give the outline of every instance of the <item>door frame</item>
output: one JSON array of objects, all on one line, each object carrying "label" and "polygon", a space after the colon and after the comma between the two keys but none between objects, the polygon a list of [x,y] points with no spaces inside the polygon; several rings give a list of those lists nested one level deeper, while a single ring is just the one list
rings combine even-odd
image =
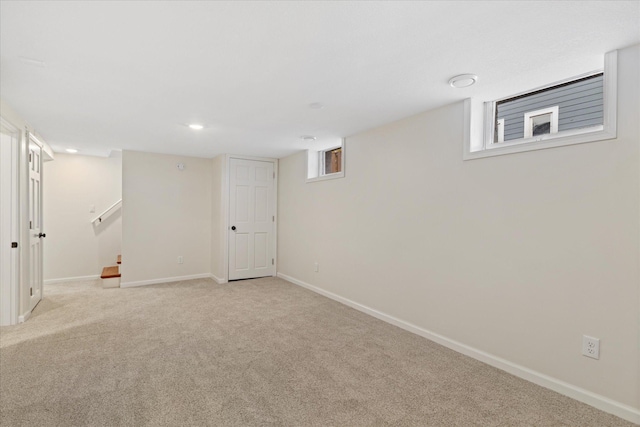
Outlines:
[{"label": "door frame", "polygon": [[[33,132],[27,130],[26,143],[27,156],[30,156],[31,142],[40,148],[40,152],[38,169],[38,173],[40,180],[38,187],[38,207],[39,231],[41,234],[44,230],[43,204],[44,168],[45,157],[46,155],[45,144],[37,138]],[[44,254],[42,237],[39,237],[38,249],[39,253],[38,259],[39,283],[37,283],[39,299],[34,304],[32,295],[25,295],[25,301],[28,301],[24,318],[20,316],[18,321],[25,321],[29,317],[31,313],[44,297],[44,269],[43,256]],[[32,288],[31,273],[33,270],[34,261],[31,256],[31,250],[32,228],[26,227],[28,238],[28,246],[27,251],[29,255],[28,259],[28,263],[27,285],[25,291]],[[29,184],[27,191],[27,213],[24,221],[29,221],[29,213],[32,208],[31,188]],[[30,184],[30,169],[31,167],[29,159],[26,159],[27,163],[27,173],[28,181]]]},{"label": "door frame", "polygon": [[[4,160],[0,169],[9,166],[10,182],[3,182],[1,192],[2,204],[9,203],[9,218],[2,218],[2,227],[6,226],[4,221],[9,221],[9,238],[5,237],[0,241],[1,245],[8,245],[12,242],[21,242],[20,236],[19,195],[20,164],[19,160],[20,142],[21,133],[19,129],[2,117],[0,117],[1,126],[10,132],[11,140],[9,150],[10,156]],[[9,267],[9,282],[0,285],[0,300],[2,316],[0,320],[0,325],[12,325],[17,324],[20,310],[20,286],[19,275],[21,246],[17,248],[11,248],[7,251],[0,251],[0,265]]]},{"label": "door frame", "polygon": [[230,222],[229,214],[230,184],[230,163],[231,159],[268,162],[273,164],[274,172],[275,176],[274,181],[274,212],[275,218],[273,232],[274,277],[277,275],[278,267],[277,241],[278,219],[278,181],[279,177],[278,164],[278,159],[250,156],[236,155],[226,154],[224,166],[225,168],[223,175],[225,181],[222,184],[223,217],[224,237],[223,263],[224,283],[228,282],[229,278],[229,254]]}]

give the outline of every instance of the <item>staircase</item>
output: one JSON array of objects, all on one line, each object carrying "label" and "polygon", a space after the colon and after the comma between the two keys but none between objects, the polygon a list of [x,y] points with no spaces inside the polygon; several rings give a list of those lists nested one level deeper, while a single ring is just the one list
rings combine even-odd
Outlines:
[{"label": "staircase", "polygon": [[121,255],[117,255],[117,265],[113,266],[108,266],[103,268],[101,276],[103,288],[116,288],[120,287],[120,280],[121,275],[119,270],[119,266],[121,263]]}]

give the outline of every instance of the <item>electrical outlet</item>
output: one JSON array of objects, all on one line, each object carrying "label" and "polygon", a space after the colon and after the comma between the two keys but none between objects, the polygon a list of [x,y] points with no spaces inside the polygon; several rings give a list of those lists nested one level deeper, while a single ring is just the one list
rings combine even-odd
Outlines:
[{"label": "electrical outlet", "polygon": [[582,351],[583,355],[595,359],[599,359],[600,341],[598,338],[591,337],[589,336],[583,335],[583,340]]},{"label": "electrical outlet", "polygon": [[320,263],[316,262],[314,264],[314,270],[315,272],[319,272],[319,264]]},{"label": "electrical outlet", "polygon": [[183,264],[183,256],[178,256],[178,264]]}]

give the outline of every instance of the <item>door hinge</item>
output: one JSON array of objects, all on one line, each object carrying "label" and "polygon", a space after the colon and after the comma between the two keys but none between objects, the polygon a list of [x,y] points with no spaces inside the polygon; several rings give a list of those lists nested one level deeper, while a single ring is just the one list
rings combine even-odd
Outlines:
[{"label": "door hinge", "polygon": [[272,216],[272,222],[275,222],[275,216]]},{"label": "door hinge", "polygon": [[274,180],[276,175],[274,171],[273,173],[273,178]]},{"label": "door hinge", "polygon": [[29,229],[33,229],[32,222],[31,220],[29,223],[30,226]]},{"label": "door hinge", "polygon": [[274,265],[274,260],[272,257],[272,265]]},{"label": "door hinge", "polygon": [[18,246],[18,242],[12,242],[11,244],[11,248],[17,248]]},{"label": "door hinge", "polygon": [[30,296],[33,296],[33,288],[30,288]]}]

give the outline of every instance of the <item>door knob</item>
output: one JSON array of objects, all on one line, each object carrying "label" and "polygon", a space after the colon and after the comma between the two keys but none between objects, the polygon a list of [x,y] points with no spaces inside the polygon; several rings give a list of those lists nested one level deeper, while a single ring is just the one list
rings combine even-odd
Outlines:
[{"label": "door knob", "polygon": [[41,238],[46,238],[46,234],[44,233],[39,233],[38,237]]},{"label": "door knob", "polygon": [[236,226],[232,226],[231,229],[231,230],[235,231],[236,230]]}]

